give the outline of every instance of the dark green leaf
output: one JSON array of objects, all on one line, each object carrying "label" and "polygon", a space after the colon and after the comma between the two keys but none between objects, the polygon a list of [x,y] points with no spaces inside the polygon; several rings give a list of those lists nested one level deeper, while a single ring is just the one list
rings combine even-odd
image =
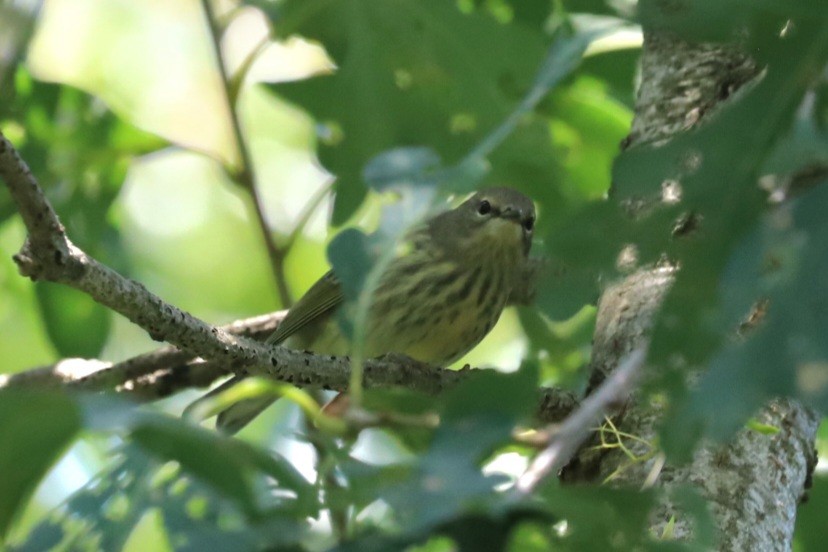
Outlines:
[{"label": "dark green leaf", "polygon": [[507,552],[546,552],[553,549],[553,531],[549,523],[530,522],[522,523],[516,527],[510,536]]},{"label": "dark green leaf", "polygon": [[[329,245],[327,252],[331,266],[341,284],[347,303],[358,299],[363,290],[369,275],[376,269],[380,261],[386,262],[388,257],[408,230],[419,222],[429,213],[436,195],[435,182],[420,172],[433,165],[435,160],[429,151],[417,148],[397,150],[381,154],[366,167],[366,179],[380,189],[394,189],[398,194],[397,202],[384,206],[378,230],[369,236],[354,228],[346,229],[336,236]],[[338,322],[346,335],[351,336],[353,332],[352,309],[347,307],[337,312]]]},{"label": "dark green leaf", "polygon": [[[15,76],[15,101],[0,113],[0,123],[13,124],[21,132],[14,144],[48,195],[73,240],[87,252],[117,269],[123,270],[126,264],[122,249],[118,243],[118,232],[107,215],[110,207],[120,191],[129,164],[132,157],[164,147],[167,143],[119,119],[97,99],[69,86],[45,83],[35,80],[25,69],[19,68]],[[4,211],[4,199],[0,194],[0,216]]]},{"label": "dark green leaf", "polygon": [[409,147],[407,148],[398,148],[381,153],[368,161],[363,170],[363,178],[368,185],[377,190],[383,191],[389,188],[395,190],[416,185],[428,180],[428,175],[442,165],[439,155],[431,149],[423,147]]},{"label": "dark green leaf", "polygon": [[536,26],[540,29],[544,28],[551,11],[551,2],[544,0],[459,0],[457,3],[463,11],[468,12],[475,10],[487,13],[498,21],[507,22],[515,20],[530,26]]},{"label": "dark green leaf", "polygon": [[36,295],[48,336],[60,356],[68,357],[94,358],[99,355],[109,336],[111,324],[111,315],[109,309],[97,303],[87,295],[64,285],[38,281],[35,287]]},{"label": "dark green leaf", "polygon": [[80,428],[81,416],[75,404],[68,396],[58,393],[17,389],[13,390],[0,390],[0,460],[0,541],[2,541],[11,523],[46,472],[74,439]]},{"label": "dark green leaf", "polygon": [[268,546],[285,546],[281,550],[294,550],[306,527],[304,514],[296,515],[289,512],[271,512],[269,518],[261,523],[246,518],[236,505],[209,485],[187,476],[186,471],[172,462],[160,462],[153,459],[137,446],[132,445],[119,450],[108,467],[31,532],[24,543],[13,549],[19,552],[57,549],[80,550],[86,549],[121,550],[148,512],[160,511],[167,540],[175,545],[175,550],[253,550]]},{"label": "dark green leaf", "polygon": [[828,408],[828,347],[824,338],[828,331],[828,295],[824,283],[828,277],[828,222],[823,215],[828,207],[828,186],[824,183],[791,204],[779,208],[765,217],[735,251],[722,282],[721,298],[725,322],[733,328],[747,315],[753,302],[762,299],[769,300],[768,314],[758,329],[748,334],[746,340],[727,346],[714,358],[696,390],[675,410],[664,436],[666,449],[688,459],[694,437],[705,435],[721,440],[738,430],[752,413],[770,398],[781,395],[795,395],[822,409]]},{"label": "dark green leaf", "polygon": [[320,146],[321,162],[339,178],[334,223],[341,224],[353,211],[364,192],[359,177],[366,162],[383,150],[425,143],[437,150],[450,163],[456,162],[505,117],[530,85],[544,52],[543,37],[535,22],[526,26],[523,19],[504,24],[481,12],[462,13],[454,2],[439,0],[410,0],[329,2],[324,0],[288,0],[278,9],[274,27],[282,37],[296,33],[321,42],[339,67],[335,74],[273,87],[279,94],[305,108],[321,123],[336,128],[335,139]]},{"label": "dark green leaf", "polygon": [[371,159],[364,168],[363,177],[366,183],[377,191],[396,191],[397,200],[383,207],[378,232],[370,237],[377,251],[393,246],[398,238],[427,215],[436,197],[436,188],[441,178],[440,172],[441,164],[439,156],[432,149],[422,147],[400,148],[384,152]]},{"label": "dark green leaf", "polygon": [[[404,389],[390,388],[392,389],[375,389],[367,390],[364,397],[363,406],[369,410],[384,415],[400,415],[414,417],[424,417],[437,412],[437,401],[435,397],[421,394]],[[401,424],[397,426],[392,426],[392,431],[389,432],[390,436],[399,440],[412,452],[419,453],[425,449],[430,441],[432,431],[423,425],[411,425]]]},{"label": "dark green leaf", "polygon": [[[659,372],[664,388],[674,387],[684,379],[669,368],[703,363],[721,346],[729,328],[717,311],[717,287],[731,251],[759,220],[765,208],[765,194],[756,185],[779,136],[789,129],[804,95],[828,57],[828,36],[825,25],[809,21],[799,21],[796,32],[781,38],[760,25],[753,30],[763,46],[763,59],[769,63],[761,80],[737,99],[727,105],[706,125],[695,131],[679,135],[668,144],[657,148],[639,147],[621,154],[615,168],[615,193],[620,198],[658,197],[665,181],[679,181],[682,190],[680,204],[657,209],[658,218],[650,217],[639,223],[639,235],[650,234],[650,243],[641,250],[641,260],[654,260],[665,252],[682,267],[660,313],[653,335],[650,359],[665,366]],[[673,239],[663,225],[664,216],[678,218],[689,213],[699,224],[699,230],[681,239]],[[617,238],[634,244],[638,241],[624,235],[622,226]],[[757,113],[761,113],[762,125],[756,125]]]},{"label": "dark green leaf", "polygon": [[180,463],[186,471],[235,501],[241,509],[251,515],[260,510],[259,502],[256,495],[254,476],[259,471],[274,478],[279,485],[295,493],[296,498],[287,500],[281,507],[292,504],[300,510],[306,511],[313,503],[313,489],[287,461],[278,456],[270,455],[241,441],[199,428],[191,427],[177,421],[160,418],[140,423],[132,429],[131,436],[134,441],[153,454],[165,460],[174,460]]},{"label": "dark green leaf", "polygon": [[802,501],[799,505],[796,518],[795,541],[794,550],[801,552],[819,552],[824,548],[826,535],[825,528],[825,514],[828,510],[828,476],[824,472],[815,474],[812,487],[807,490],[807,500]]},{"label": "dark green leaf", "polygon": [[[445,395],[441,423],[435,432],[427,452],[418,461],[400,483],[379,489],[380,496],[393,508],[398,519],[405,521],[406,530],[414,534],[471,514],[500,517],[506,509],[506,496],[494,492],[494,487],[504,478],[482,474],[480,466],[499,446],[509,442],[515,426],[533,411],[538,378],[537,371],[528,366],[515,373],[505,374],[489,371],[482,371],[464,381]],[[393,471],[399,478],[399,467]]]},{"label": "dark green leaf", "polygon": [[538,381],[538,373],[530,368],[507,374],[491,370],[483,370],[476,373],[445,393],[443,398],[445,405],[443,416],[444,421],[453,422],[476,416],[480,414],[501,416],[512,421],[516,421],[532,413],[535,405],[528,399],[536,392]]},{"label": "dark green leaf", "polygon": [[791,129],[787,134],[781,137],[765,166],[765,170],[768,174],[785,175],[812,168],[828,167],[828,128],[821,126],[815,111],[816,105],[812,99],[806,97],[801,106]]},{"label": "dark green leaf", "polygon": [[[503,477],[482,474],[481,467],[500,446],[510,442],[513,429],[534,410],[538,373],[530,366],[511,374],[483,371],[476,373],[438,400],[443,403],[440,426],[435,430],[425,450],[410,460],[383,466],[376,466],[350,458],[340,459],[339,466],[348,484],[336,494],[336,504],[357,505],[357,511],[380,499],[391,508],[398,528],[390,532],[364,529],[355,540],[341,546],[336,550],[394,550],[425,541],[434,534],[447,535],[462,546],[480,542],[484,535],[481,528],[487,525],[491,531],[484,534],[493,541],[505,539],[513,525],[524,519],[535,519],[546,516],[537,508],[512,499],[508,494],[495,491],[495,486],[505,481]],[[422,399],[408,403],[405,412],[413,414],[432,409]]]},{"label": "dark green leaf", "polygon": [[14,548],[18,552],[35,552],[48,549],[60,549],[79,550],[91,547],[107,550],[121,550],[128,538],[147,510],[151,507],[152,493],[147,492],[156,467],[139,450],[127,449],[126,453],[113,457],[113,462],[67,501],[64,511],[57,512],[36,526],[21,546]]},{"label": "dark green leaf", "polygon": [[23,3],[14,3],[6,2],[0,5],[0,50],[0,121],[6,116],[7,107],[13,100],[15,96],[14,83],[14,75],[18,65],[25,57],[28,45],[33,34],[35,26],[43,1],[38,0],[33,2]]},{"label": "dark green leaf", "polygon": [[352,300],[358,297],[364,285],[365,279],[376,261],[379,252],[372,249],[369,236],[357,229],[350,228],[341,232],[332,240],[328,247],[328,258],[331,266],[341,283],[345,296]]},{"label": "dark green leaf", "polygon": [[690,40],[700,42],[731,42],[738,33],[739,39],[753,55],[761,59],[765,52],[755,47],[764,42],[764,33],[780,34],[788,17],[817,18],[824,14],[816,4],[787,2],[776,0],[759,0],[748,2],[737,0],[675,0],[668,4],[654,0],[642,0],[638,6],[639,18],[645,27],[671,31]]},{"label": "dark green leaf", "polygon": [[717,525],[706,498],[702,496],[697,488],[683,486],[672,490],[667,495],[684,516],[692,520],[693,530],[693,539],[687,548],[691,550],[706,551],[715,548],[718,535]]},{"label": "dark green leaf", "polygon": [[457,545],[457,549],[463,552],[469,552],[485,550],[498,551],[505,550],[514,527],[520,522],[526,520],[544,519],[549,525],[553,521],[550,516],[541,514],[539,508],[517,506],[500,515],[472,514],[453,520],[439,529],[440,534],[449,535]]},{"label": "dark green leaf", "polygon": [[654,502],[652,493],[604,488],[555,487],[546,489],[543,494],[551,510],[567,522],[567,530],[565,535],[556,540],[565,550],[631,550],[649,540],[648,530],[649,514]]},{"label": "dark green leaf", "polygon": [[554,515],[567,521],[566,531],[562,534],[556,533],[553,540],[555,544],[551,549],[578,552],[585,550],[620,551],[634,550],[669,551],[705,551],[714,546],[713,523],[705,502],[695,491],[683,488],[669,494],[669,498],[692,525],[695,531],[692,538],[684,542],[677,542],[668,535],[653,534],[650,528],[654,522],[666,524],[670,520],[653,520],[653,509],[660,500],[667,500],[653,491],[646,492],[622,489],[574,487],[570,486],[549,487],[541,492]]},{"label": "dark green leaf", "polygon": [[551,382],[564,388],[579,389],[584,387],[589,374],[585,368],[588,363],[594,331],[596,309],[592,308],[583,309],[580,313],[564,322],[552,322],[540,315],[536,308],[518,307],[518,313],[521,325],[529,341],[530,351],[524,362],[538,362],[542,382]]}]

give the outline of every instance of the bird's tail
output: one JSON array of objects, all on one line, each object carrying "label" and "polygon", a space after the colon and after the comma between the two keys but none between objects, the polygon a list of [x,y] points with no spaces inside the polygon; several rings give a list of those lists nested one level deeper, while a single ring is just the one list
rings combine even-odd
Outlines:
[{"label": "bird's tail", "polygon": [[236,433],[248,424],[278,399],[271,397],[262,397],[264,398],[246,399],[234,404],[225,410],[218,414],[216,425],[217,429],[231,435]]},{"label": "bird's tail", "polygon": [[[260,397],[242,400],[236,403],[219,413],[217,417],[216,428],[230,435],[235,434],[248,424],[278,399],[274,397]],[[195,402],[197,403],[223,392],[242,381],[246,376],[236,375]]]}]

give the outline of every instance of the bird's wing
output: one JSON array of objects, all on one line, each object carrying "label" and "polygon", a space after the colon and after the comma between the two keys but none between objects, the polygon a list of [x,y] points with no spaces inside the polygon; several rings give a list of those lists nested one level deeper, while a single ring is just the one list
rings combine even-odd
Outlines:
[{"label": "bird's wing", "polygon": [[266,341],[270,344],[279,344],[292,335],[307,325],[314,322],[338,306],[343,300],[343,295],[340,283],[332,271],[328,271],[325,275],[320,278],[299,300],[290,310],[274,332]]}]

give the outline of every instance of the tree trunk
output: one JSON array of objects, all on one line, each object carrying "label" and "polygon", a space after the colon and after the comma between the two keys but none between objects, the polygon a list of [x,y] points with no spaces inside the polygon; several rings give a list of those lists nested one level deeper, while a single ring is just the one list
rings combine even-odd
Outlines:
[{"label": "tree trunk", "polygon": [[[807,486],[815,463],[814,441],[820,417],[792,400],[777,400],[765,406],[755,418],[780,429],[773,436],[743,429],[727,446],[704,444],[687,466],[664,465],[659,471],[660,455],[635,464],[620,450],[583,451],[563,473],[565,481],[600,483],[610,477],[618,484],[638,488],[650,483],[668,489],[691,484],[707,499],[719,530],[716,549],[724,551],[782,551],[791,549],[796,509]],[[743,54],[727,47],[687,43],[668,35],[646,32],[642,60],[642,82],[637,98],[634,123],[625,145],[646,144],[656,147],[679,133],[705,123],[708,114],[759,73],[753,62]],[[630,351],[645,345],[652,320],[672,282],[675,268],[665,266],[640,270],[605,291],[599,304],[591,370],[592,386],[606,377]],[[642,399],[627,406],[616,421],[619,430],[653,442],[663,411],[662,407]],[[689,518],[666,501],[653,513],[653,527],[657,535],[673,520],[672,536],[682,540],[694,531]],[[629,442],[628,447],[637,455],[646,455],[649,449],[647,443]]]}]

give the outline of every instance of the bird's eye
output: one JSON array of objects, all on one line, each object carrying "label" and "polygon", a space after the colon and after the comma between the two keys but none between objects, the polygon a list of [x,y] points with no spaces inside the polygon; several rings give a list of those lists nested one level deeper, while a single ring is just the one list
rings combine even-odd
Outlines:
[{"label": "bird's eye", "polygon": [[533,229],[535,220],[533,216],[529,218],[524,220],[523,225],[524,229],[527,231],[532,231]]},{"label": "bird's eye", "polygon": [[484,201],[481,201],[478,207],[478,213],[481,215],[485,215],[491,212],[492,208],[490,202],[486,200],[482,200]]}]

